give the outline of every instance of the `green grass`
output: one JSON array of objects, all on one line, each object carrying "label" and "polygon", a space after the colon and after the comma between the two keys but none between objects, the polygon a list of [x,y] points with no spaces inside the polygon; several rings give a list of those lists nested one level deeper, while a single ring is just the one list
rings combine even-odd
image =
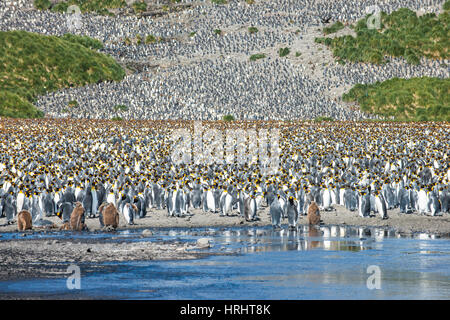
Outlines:
[{"label": "green grass", "polygon": [[96,39],[91,38],[87,36],[81,36],[68,33],[61,37],[64,40],[74,43],[78,43],[87,48],[92,49],[98,50],[103,48],[103,46],[102,42]]},{"label": "green grass", "polygon": [[259,30],[255,27],[252,26],[248,28],[249,33],[252,34],[259,32],[257,31]]},{"label": "green grass", "polygon": [[196,35],[196,32],[194,31],[189,33],[189,37],[192,37]]},{"label": "green grass", "polygon": [[47,0],[34,0],[34,4],[37,9],[44,10],[50,9],[50,10],[58,12],[66,12],[70,5],[77,5],[82,13],[90,12],[94,12],[103,15],[110,15],[111,13],[108,9],[124,8],[128,5],[125,0],[67,0],[59,2],[53,5]]},{"label": "green grass", "polygon": [[287,47],[285,48],[280,48],[278,52],[280,57],[284,57],[286,56],[290,53],[290,49]]},{"label": "green grass", "polygon": [[116,121],[121,121],[124,119],[122,117],[116,116],[112,118],[111,119],[111,120]]},{"label": "green grass", "polygon": [[214,32],[215,34],[220,35],[222,34],[222,31],[219,29],[215,29]]},{"label": "green grass", "polygon": [[405,121],[450,121],[450,79],[444,79],[425,77],[420,78],[402,79],[395,78],[382,82],[377,82],[373,84],[357,84],[347,93],[343,94],[343,100],[349,102],[357,102],[362,110],[368,112],[387,117],[394,117],[394,120]]},{"label": "green grass", "polygon": [[219,5],[227,4],[227,1],[225,0],[211,0],[211,3]]},{"label": "green grass", "polygon": [[75,100],[71,100],[70,102],[69,100],[68,106],[71,108],[77,107],[79,105],[77,101]]},{"label": "green grass", "polygon": [[119,110],[124,111],[128,111],[128,106],[122,105],[116,105],[115,107],[114,105],[114,110],[117,111]]},{"label": "green grass", "polygon": [[339,21],[333,24],[333,25],[329,27],[325,27],[323,30],[324,34],[326,35],[330,34],[335,33],[340,30],[344,28],[345,27],[343,23]]},{"label": "green grass", "polygon": [[298,52],[295,53],[295,57],[300,57],[301,56],[301,52],[296,51]]},{"label": "green grass", "polygon": [[249,59],[251,60],[249,61],[255,61],[259,59],[265,58],[266,56],[266,55],[262,53],[257,53],[259,54],[255,54],[251,55]]},{"label": "green grass", "polygon": [[142,2],[134,2],[132,5],[133,8],[135,13],[141,13],[146,11],[147,9],[147,3],[144,1],[140,1]]},{"label": "green grass", "polygon": [[[381,27],[379,30],[367,28],[367,17],[358,21],[354,29],[356,33],[356,37],[349,35],[333,38],[316,38],[315,41],[326,45],[331,48],[336,59],[341,63],[348,61],[355,62],[366,62],[378,64],[387,63],[385,56],[396,57],[404,57],[410,64],[418,64],[421,57],[425,57],[439,59],[446,59],[450,58],[449,52],[450,42],[450,31],[449,27],[450,15],[450,11],[447,10],[438,16],[434,14],[428,14],[418,17],[415,12],[405,8],[402,8],[390,14],[381,13]],[[449,6],[447,1],[445,7]]]},{"label": "green grass", "polygon": [[37,9],[42,10],[46,10],[50,8],[52,4],[51,3],[49,0],[34,0],[34,5]]},{"label": "green grass", "polygon": [[234,121],[235,119],[233,115],[228,114],[228,115],[223,116],[223,121]]},{"label": "green grass", "polygon": [[[38,95],[41,95],[64,88],[81,86],[103,81],[120,80],[125,76],[124,70],[110,57],[90,49],[80,44],[80,39],[67,36],[62,37],[48,36],[22,31],[0,32],[0,116],[28,118],[40,117],[44,115],[32,105]],[[83,37],[82,42],[89,46],[97,42],[95,40],[89,41]],[[69,37],[71,41],[63,39]]]}]

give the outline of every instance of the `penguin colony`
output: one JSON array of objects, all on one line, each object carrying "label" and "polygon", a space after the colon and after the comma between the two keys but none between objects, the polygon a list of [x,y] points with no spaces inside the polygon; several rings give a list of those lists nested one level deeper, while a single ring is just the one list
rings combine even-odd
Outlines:
[{"label": "penguin colony", "polygon": [[[82,27],[74,34],[85,35],[100,40],[105,46],[100,52],[108,54],[123,65],[128,65],[134,71],[119,82],[104,82],[77,88],[67,88],[38,97],[35,105],[49,117],[61,117],[107,119],[118,117],[125,119],[164,119],[217,120],[228,114],[240,119],[263,120],[281,120],[314,119],[320,116],[327,116],[342,120],[357,120],[376,117],[348,107],[340,98],[340,94],[358,83],[372,83],[393,78],[432,77],[449,78],[449,60],[422,59],[419,65],[411,65],[401,58],[394,58],[386,65],[348,63],[343,66],[335,62],[327,48],[314,42],[314,37],[323,37],[322,28],[335,22],[354,23],[366,15],[366,8],[376,5],[387,14],[404,7],[416,11],[421,8],[430,13],[438,13],[445,0],[344,0],[336,1],[298,0],[256,1],[249,5],[243,0],[231,0],[225,5],[213,5],[210,0],[195,1],[181,0],[193,6],[180,13],[171,13],[161,18],[118,15],[113,17],[82,14]],[[59,36],[69,32],[66,14],[32,9],[32,0],[0,1],[0,31],[19,30]],[[125,38],[135,39],[138,35],[144,40],[147,35],[162,37],[166,41],[125,45]],[[280,47],[290,47],[292,52],[281,59],[277,53]],[[267,57],[256,62],[249,61],[249,57],[256,53],[265,53]],[[69,109],[68,104],[72,100],[79,102],[77,107]],[[255,26],[259,31],[250,35],[247,29]],[[128,110],[115,110],[116,105],[126,105]],[[215,28],[222,29],[222,36],[213,32]],[[299,58],[294,57],[297,50],[302,54]]]},{"label": "penguin colony", "polygon": [[[97,218],[101,227],[117,228],[120,219],[134,225],[138,219],[151,215],[153,209],[166,210],[168,218],[188,216],[191,208],[222,216],[238,215],[248,222],[260,220],[261,208],[268,207],[273,227],[281,227],[283,220],[294,229],[303,215],[310,224],[320,224],[320,211],[334,210],[335,206],[342,206],[362,217],[387,219],[389,210],[397,208],[404,214],[442,215],[449,212],[450,152],[450,123],[337,122],[223,121],[203,122],[203,127],[221,130],[276,128],[280,130],[280,164],[277,174],[264,174],[260,169],[257,158],[242,164],[219,161],[208,165],[189,163],[176,164],[171,157],[176,146],[171,137],[174,129],[183,128],[193,131],[194,121],[125,121],[53,119],[26,120],[0,119],[0,214],[9,223],[17,222],[20,230],[54,225],[46,217],[57,215],[62,221],[64,229],[85,230],[85,219]],[[209,158],[214,159],[216,154],[210,153]]]}]

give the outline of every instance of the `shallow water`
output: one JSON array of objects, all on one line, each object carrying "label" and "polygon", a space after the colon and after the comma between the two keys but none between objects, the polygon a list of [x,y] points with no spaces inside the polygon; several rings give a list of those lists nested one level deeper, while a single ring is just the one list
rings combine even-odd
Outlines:
[{"label": "shallow water", "polygon": [[[69,290],[66,285],[67,278],[0,282],[0,292],[13,295],[34,296],[45,298],[106,298],[129,299],[450,299],[450,240],[426,234],[417,234],[410,237],[403,237],[391,230],[370,227],[362,228],[344,226],[323,226],[318,229],[301,226],[298,231],[281,230],[275,231],[270,227],[153,229],[153,236],[145,238],[140,236],[141,230],[126,230],[115,233],[78,233],[54,232],[29,234],[27,238],[55,238],[103,239],[111,241],[144,241],[175,240],[194,244],[199,237],[210,237],[215,245],[209,250],[215,253],[232,253],[228,255],[217,255],[193,260],[102,263],[102,272],[82,272],[85,265],[81,264],[81,290]],[[367,282],[373,271],[368,273],[368,266],[378,266],[380,271],[380,289],[368,289]],[[2,239],[12,239],[21,235],[14,233],[3,233]]]}]

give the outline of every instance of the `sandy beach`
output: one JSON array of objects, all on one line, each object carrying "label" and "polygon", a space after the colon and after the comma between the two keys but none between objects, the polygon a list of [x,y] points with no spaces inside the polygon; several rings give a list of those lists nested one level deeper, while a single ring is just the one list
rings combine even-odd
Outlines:
[{"label": "sandy beach", "polygon": [[[127,225],[125,219],[121,216],[118,230],[135,229],[142,229],[146,231],[136,233],[135,238],[146,238],[157,241],[150,241],[143,239],[137,242],[121,241],[109,241],[119,239],[116,232],[111,232],[111,238],[85,238],[45,239],[45,231],[57,230],[62,223],[60,219],[56,217],[45,218],[55,223],[55,228],[47,229],[37,228],[33,230],[20,233],[20,239],[8,240],[3,240],[0,233],[0,281],[19,279],[67,276],[67,267],[70,263],[87,264],[83,272],[91,272],[96,270],[96,263],[106,262],[164,260],[195,259],[213,254],[223,254],[209,251],[207,246],[201,247],[194,244],[188,244],[177,241],[164,241],[160,239],[152,239],[152,230],[160,228],[184,228],[250,226],[265,226],[270,225],[270,219],[268,207],[258,212],[260,221],[248,222],[236,214],[232,216],[222,217],[213,213],[204,213],[200,210],[191,210],[191,215],[184,217],[168,217],[165,210],[150,210],[145,218],[136,220],[135,225]],[[450,237],[450,214],[434,217],[416,214],[400,214],[398,209],[388,211],[389,219],[383,220],[378,216],[366,218],[360,218],[356,212],[351,212],[336,204],[335,210],[327,212],[321,211],[322,225],[369,226],[391,228],[401,234],[410,235],[414,233],[430,233],[442,237]],[[101,231],[98,219],[85,219],[89,230],[83,233],[92,233]],[[0,232],[17,232],[17,224],[5,225],[6,221],[3,217],[0,221]],[[44,231],[43,239],[28,239],[30,234]],[[306,216],[300,216],[299,225],[307,224]],[[98,266],[102,271],[105,266]]]},{"label": "sandy beach", "polygon": [[[359,217],[357,211],[352,212],[339,205],[334,205],[332,211],[320,211],[322,224],[329,225],[372,226],[393,228],[398,232],[408,234],[419,232],[436,234],[442,236],[450,236],[450,214],[445,213],[441,216],[432,216],[414,213],[412,214],[401,214],[398,209],[388,211],[388,219],[384,220],[377,216],[365,218]],[[190,209],[190,215],[183,217],[167,217],[167,210],[159,210],[153,209],[149,210],[145,218],[140,219],[136,219],[134,225],[128,225],[122,215],[120,215],[118,230],[141,228],[174,228],[181,227],[185,228],[202,227],[215,227],[238,226],[265,226],[271,224],[268,206],[258,210],[259,221],[249,222],[239,216],[237,212],[233,212],[230,216],[221,217],[218,213],[205,213],[198,209]],[[6,225],[6,218],[0,219],[0,232],[17,232],[17,224]],[[98,218],[90,219],[89,218],[85,220],[89,231],[96,231],[101,230]],[[57,216],[44,218],[53,222],[56,230],[63,224]],[[298,221],[299,225],[307,224],[306,216],[300,216]],[[42,230],[40,227],[36,230]],[[287,223],[286,219],[283,223]]]}]

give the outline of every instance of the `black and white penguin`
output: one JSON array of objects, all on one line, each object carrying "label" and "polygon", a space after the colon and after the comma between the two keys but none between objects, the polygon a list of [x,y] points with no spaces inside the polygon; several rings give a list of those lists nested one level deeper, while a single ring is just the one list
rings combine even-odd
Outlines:
[{"label": "black and white penguin", "polygon": [[55,213],[55,204],[53,198],[53,196],[50,189],[47,189],[45,194],[43,198],[44,210],[46,218],[47,217],[53,216]]},{"label": "black and white penguin", "polygon": [[278,200],[279,199],[279,195],[278,195],[276,196],[275,196],[270,205],[270,210],[269,210],[271,218],[272,226],[275,228],[281,228],[281,221],[282,213],[282,209]]},{"label": "black and white penguin", "polygon": [[133,225],[134,223],[134,221],[137,210],[136,206],[132,205],[134,204],[126,203],[123,208],[123,215],[128,225]]},{"label": "black and white penguin", "polygon": [[436,193],[433,191],[432,190],[429,194],[429,202],[428,206],[430,209],[431,215],[434,216],[438,215],[441,211],[441,204]]},{"label": "black and white penguin", "polygon": [[245,199],[244,204],[244,216],[247,222],[248,221],[253,221],[257,220],[257,206],[255,196],[252,194],[251,193],[249,197]]},{"label": "black and white penguin", "polygon": [[232,207],[232,203],[233,199],[230,193],[226,190],[224,190],[220,199],[220,215],[223,216],[227,216],[231,211]]},{"label": "black and white penguin", "polygon": [[85,192],[84,198],[82,202],[82,205],[85,210],[85,216],[90,217],[92,217],[93,209],[92,211],[93,205],[93,199],[92,195],[93,195],[91,191],[92,187],[90,183],[89,182],[86,186],[85,190],[84,188],[84,194]]},{"label": "black and white penguin", "polygon": [[287,203],[287,214],[289,226],[290,229],[296,229],[298,220],[298,215],[296,199],[292,196],[289,196]]},{"label": "black and white penguin", "polygon": [[198,209],[201,207],[202,201],[202,193],[200,185],[196,185],[198,186],[194,186],[193,190],[191,192],[191,199],[192,207],[196,209]]},{"label": "black and white penguin", "polygon": [[384,219],[388,219],[387,212],[387,205],[382,192],[378,192],[380,191],[378,190],[376,191],[375,192],[375,203],[377,210],[380,215],[381,218]]},{"label": "black and white penguin", "polygon": [[329,187],[327,186],[321,190],[321,197],[322,203],[321,201],[322,206],[322,210],[328,211],[331,210],[332,199],[331,196],[331,191]]},{"label": "black and white penguin", "polygon": [[15,216],[17,212],[16,206],[14,198],[14,192],[9,192],[11,193],[7,194],[5,200],[3,208],[4,215],[5,215],[7,220],[7,224],[12,224],[14,221]]},{"label": "black and white penguin", "polygon": [[360,191],[359,195],[358,204],[358,208],[359,216],[364,217],[368,217],[370,214],[370,196],[367,192],[363,191]]},{"label": "black and white penguin", "polygon": [[430,212],[429,207],[429,198],[427,192],[424,187],[421,187],[419,191],[418,190],[417,207],[417,211],[422,214],[424,213],[428,213]]},{"label": "black and white penguin", "polygon": [[56,214],[63,222],[64,223],[68,223],[70,220],[71,214],[74,208],[74,204],[69,202],[63,202],[65,203],[60,203],[59,208],[59,209]]}]

